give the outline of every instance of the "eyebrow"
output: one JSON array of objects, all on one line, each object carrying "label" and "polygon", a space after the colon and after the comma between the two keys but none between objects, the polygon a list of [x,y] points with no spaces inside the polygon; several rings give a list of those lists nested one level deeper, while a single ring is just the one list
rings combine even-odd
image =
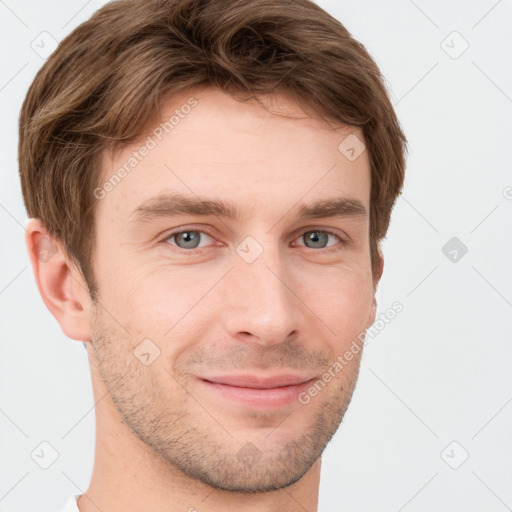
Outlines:
[{"label": "eyebrow", "polygon": [[[132,223],[142,223],[149,222],[157,218],[188,215],[213,216],[237,220],[242,220],[242,212],[231,202],[210,199],[197,196],[192,197],[175,193],[173,194],[161,194],[150,198],[142,202],[129,216]],[[365,206],[359,199],[342,197],[322,200],[309,204],[301,204],[297,209],[297,219],[305,219],[339,217],[366,219],[369,215]]]}]

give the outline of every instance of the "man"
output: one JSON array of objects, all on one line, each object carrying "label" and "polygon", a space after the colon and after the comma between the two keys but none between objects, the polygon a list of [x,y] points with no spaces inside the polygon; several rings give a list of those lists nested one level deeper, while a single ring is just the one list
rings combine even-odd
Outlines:
[{"label": "man", "polygon": [[34,79],[21,111],[19,157],[23,194],[29,217],[26,240],[37,285],[44,302],[69,338],[82,341],[87,348],[96,407],[96,453],[89,490],[72,498],[66,510],[95,511],[276,511],[317,510],[321,455],[342,420],[356,384],[365,330],[373,323],[376,312],[375,291],[384,267],[379,244],[387,231],[392,207],[403,186],[406,143],[377,67],[362,45],[355,41],[341,24],[309,0],[139,0],[110,2],[65,38]]}]

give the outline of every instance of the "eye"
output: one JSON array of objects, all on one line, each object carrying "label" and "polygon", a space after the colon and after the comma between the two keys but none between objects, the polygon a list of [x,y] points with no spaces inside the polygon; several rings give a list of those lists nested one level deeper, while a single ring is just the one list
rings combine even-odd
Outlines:
[{"label": "eye", "polygon": [[[187,229],[168,234],[162,241],[172,249],[183,254],[189,253],[191,255],[196,254],[211,245],[215,238],[211,235],[204,231],[196,229]],[[335,251],[341,249],[344,245],[344,241],[341,236],[328,230],[316,229],[311,229],[301,234],[293,243],[292,246],[302,246],[311,249],[324,250],[324,252]]]},{"label": "eye", "polygon": [[187,250],[190,249],[196,249],[204,246],[200,246],[201,239],[208,238],[212,238],[211,236],[203,231],[197,230],[186,230],[184,231],[172,233],[166,237],[163,241],[167,242],[171,241],[175,242],[172,244],[181,249]]},{"label": "eye", "polygon": [[[325,249],[332,246],[332,245],[336,245],[336,239],[339,242],[343,242],[340,236],[336,234],[329,231],[323,230],[319,230],[315,229],[313,230],[307,231],[300,236],[297,240],[304,240],[304,246],[309,248],[316,249]],[[334,243],[329,244],[329,238],[335,240]]]}]

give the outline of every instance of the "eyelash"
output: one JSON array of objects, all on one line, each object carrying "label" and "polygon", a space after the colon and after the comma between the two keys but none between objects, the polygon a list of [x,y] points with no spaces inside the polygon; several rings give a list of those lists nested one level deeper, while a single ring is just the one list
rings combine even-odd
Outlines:
[{"label": "eyelash", "polygon": [[[172,232],[168,234],[161,240],[166,246],[171,248],[171,251],[190,256],[195,256],[204,252],[210,246],[192,249],[184,249],[170,244],[168,241],[175,236],[187,232],[195,232],[207,235],[213,239],[215,239],[215,237],[207,231],[200,229],[188,228],[190,229],[180,229],[182,230]],[[339,234],[324,228],[316,228],[312,227],[304,231],[297,237],[293,240],[303,237],[306,233],[314,232],[325,233],[338,239],[339,243],[325,248],[315,249],[304,246],[299,246],[310,250],[327,254],[341,250],[347,243]]]}]

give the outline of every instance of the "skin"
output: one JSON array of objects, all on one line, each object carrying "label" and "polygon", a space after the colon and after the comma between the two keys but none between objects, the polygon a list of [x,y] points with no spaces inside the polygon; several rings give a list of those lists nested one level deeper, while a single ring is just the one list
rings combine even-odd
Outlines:
[{"label": "skin", "polygon": [[[96,204],[97,234],[94,267],[100,290],[97,304],[90,299],[85,282],[57,240],[52,240],[57,251],[47,262],[39,260],[30,249],[48,233],[39,219],[28,220],[26,240],[36,281],[43,300],[69,338],[86,342],[96,407],[96,445],[94,469],[89,489],[77,500],[81,512],[143,510],[150,499],[152,511],[317,511],[322,451],[342,421],[356,383],[361,351],[307,405],[297,401],[266,411],[224,397],[208,388],[198,377],[215,374],[254,374],[260,376],[293,373],[319,378],[376,318],[375,291],[383,269],[371,275],[368,218],[339,216],[300,220],[296,214],[299,204],[340,197],[357,198],[369,212],[370,170],[367,152],[351,162],[337,148],[350,132],[364,139],[356,127],[331,126],[306,114],[293,98],[282,91],[266,98],[273,111],[295,117],[283,117],[267,112],[253,101],[240,102],[217,90],[202,87],[169,98],[161,109],[163,121],[192,95],[199,104],[111,191]],[[135,207],[151,196],[171,192],[230,201],[244,213],[240,220],[201,215],[163,216],[138,224],[132,221]],[[142,143],[103,157],[104,178],[108,179]],[[234,250],[248,235],[258,242],[263,252],[250,264]],[[159,356],[146,366],[133,353],[145,338],[151,340],[150,351],[159,350]],[[170,233],[201,230],[200,247],[191,249]],[[305,233],[327,229],[340,236],[325,236],[308,247]]]}]

